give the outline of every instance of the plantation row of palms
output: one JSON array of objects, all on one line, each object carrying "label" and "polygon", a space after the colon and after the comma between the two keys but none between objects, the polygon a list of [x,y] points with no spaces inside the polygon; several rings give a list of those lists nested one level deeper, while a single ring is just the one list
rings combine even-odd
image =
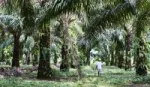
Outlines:
[{"label": "plantation row of palms", "polygon": [[[1,55],[1,61],[5,61],[8,52],[9,57],[12,57],[11,66],[14,67],[20,67],[20,60],[24,60],[28,64],[30,64],[31,60],[30,56],[32,55],[32,59],[33,65],[38,64],[38,78],[47,78],[52,75],[52,70],[50,66],[50,61],[52,61],[52,55],[54,59],[54,64],[57,64],[58,60],[57,61],[58,57],[61,57],[60,71],[69,71],[70,66],[76,66],[78,70],[79,75],[81,75],[80,65],[85,64],[90,65],[90,52],[92,49],[96,49],[99,51],[99,55],[106,64],[107,65],[112,65],[117,66],[126,70],[130,69],[135,63],[136,73],[138,75],[148,75],[145,68],[148,64],[148,48],[149,44],[143,39],[147,38],[147,31],[149,30],[150,2],[149,0],[33,0],[0,0],[0,32],[1,36],[0,39],[1,49],[0,47]],[[21,59],[24,53],[26,55],[25,59]],[[14,52],[11,54],[11,50]]]}]

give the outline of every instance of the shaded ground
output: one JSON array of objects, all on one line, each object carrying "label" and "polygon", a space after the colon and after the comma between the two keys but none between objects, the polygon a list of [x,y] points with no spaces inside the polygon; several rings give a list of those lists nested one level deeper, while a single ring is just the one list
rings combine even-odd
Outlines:
[{"label": "shaded ground", "polygon": [[[97,71],[92,69],[91,67],[87,66],[82,67],[82,72],[84,77],[80,80],[78,79],[77,74],[77,70],[75,69],[70,69],[70,72],[60,72],[59,69],[55,68],[53,70],[53,75],[51,79],[41,80],[36,79],[37,72],[37,68],[33,67],[27,67],[23,66],[22,68],[21,66],[21,70],[25,72],[24,73],[21,77],[6,76],[5,78],[0,78],[0,87],[150,87],[149,83],[150,85],[150,75],[144,77],[140,77],[135,75],[135,71],[124,71],[123,69],[119,69],[115,67],[109,66],[104,66],[103,69],[102,76],[100,77],[97,76]],[[8,71],[10,69],[9,67]],[[11,85],[13,84],[14,86]]]},{"label": "shaded ground", "polygon": [[[0,79],[6,77],[14,76],[21,77],[24,79],[26,79],[30,80],[28,79],[33,80],[40,80],[36,78],[38,67],[36,66],[32,66],[34,67],[22,67],[18,69],[20,70],[15,70],[10,67],[0,67]],[[47,79],[39,79],[42,80],[51,81],[55,81],[59,82],[63,80],[64,81],[77,81],[77,75],[66,76],[62,76],[58,75],[61,74],[55,71],[53,72],[56,72],[56,76],[55,73],[53,77],[52,75],[51,78]]]},{"label": "shaded ground", "polygon": [[123,87],[150,87],[150,85],[148,84],[134,84],[130,85],[126,85]]}]

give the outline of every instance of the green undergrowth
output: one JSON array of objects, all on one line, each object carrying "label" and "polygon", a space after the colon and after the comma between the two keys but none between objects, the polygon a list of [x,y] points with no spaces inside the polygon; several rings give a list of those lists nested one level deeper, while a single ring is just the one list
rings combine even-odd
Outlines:
[{"label": "green undergrowth", "polygon": [[70,71],[68,72],[60,72],[59,70],[53,69],[52,70],[52,76],[61,77],[77,77],[78,73],[77,75],[76,69],[70,69]]},{"label": "green undergrowth", "polygon": [[11,77],[13,78],[8,78],[1,80],[0,81],[0,87],[71,87],[75,84],[72,82],[68,82],[70,81],[66,82],[62,82],[48,81],[33,80],[25,80],[21,78],[17,78]]},{"label": "green undergrowth", "polygon": [[93,77],[84,78],[80,80],[74,81],[76,82],[72,81],[68,81],[64,80],[58,81],[42,80],[27,80],[20,78],[13,77],[9,78],[6,78],[2,80],[0,80],[0,87],[117,87],[112,85],[106,84],[104,82],[100,82],[100,79],[98,78],[91,78]]},{"label": "green undergrowth", "polygon": [[61,72],[57,69],[53,69],[52,72],[54,78],[50,80],[37,80],[36,78],[37,72],[28,73],[22,77],[12,77],[1,79],[0,80],[0,87],[123,87],[130,84],[150,84],[150,77],[149,73],[148,76],[136,76],[134,70],[128,71],[123,70],[125,69],[120,69],[116,67],[112,66],[103,66],[103,69],[102,74],[99,78],[97,75],[97,70],[94,69],[90,66],[83,66],[82,68],[81,66],[83,78],[81,79],[80,80],[77,76],[78,74],[76,69],[70,69],[70,71],[68,72]]}]

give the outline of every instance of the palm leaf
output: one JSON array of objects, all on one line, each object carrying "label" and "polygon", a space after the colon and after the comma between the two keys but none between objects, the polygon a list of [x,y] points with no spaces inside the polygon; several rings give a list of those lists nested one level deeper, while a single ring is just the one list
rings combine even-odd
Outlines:
[{"label": "palm leaf", "polygon": [[95,3],[95,5],[98,0],[93,0],[95,1],[91,0],[85,0],[87,1],[83,0],[56,0],[52,3],[52,5],[47,6],[49,7],[45,7],[48,8],[44,11],[44,15],[40,17],[38,21],[37,20],[38,24],[40,24],[47,23],[50,19],[55,17],[61,14],[62,13],[70,12],[81,11],[79,10],[84,9],[88,11],[93,5],[92,3]]},{"label": "palm leaf", "polygon": [[0,44],[0,47],[1,49],[4,48],[12,43],[13,39],[12,37],[11,37],[7,39]]},{"label": "palm leaf", "polygon": [[8,0],[5,2],[5,6],[4,6],[6,13],[10,14],[14,14],[14,15],[18,16],[23,19],[23,22],[20,24],[23,24],[23,30],[24,28],[26,32],[25,32],[27,35],[32,33],[35,27],[35,16],[36,18],[35,14],[32,2],[31,1],[33,0]]},{"label": "palm leaf", "polygon": [[24,26],[22,27],[27,31],[25,33],[28,35],[30,35],[33,31],[35,27],[35,14],[33,6],[31,2],[31,0],[22,0],[21,4],[22,2],[21,9],[21,17],[24,18],[23,22]]},{"label": "palm leaf", "polygon": [[20,17],[18,17],[11,15],[0,15],[0,20],[3,25],[3,27],[4,25],[6,30],[7,28],[7,31],[11,32],[11,33],[15,31],[19,31],[22,30],[23,25],[22,20]]},{"label": "palm leaf", "polygon": [[97,16],[92,20],[89,22],[89,26],[87,26],[87,31],[94,33],[98,33],[103,31],[104,29],[116,26],[117,27],[122,25],[126,23],[127,21],[128,20],[132,17],[133,11],[132,9],[133,7],[131,4],[126,2],[127,3],[120,4],[116,6],[116,7],[112,9],[106,10],[104,12],[103,11],[101,15]]},{"label": "palm leaf", "polygon": [[150,11],[147,10],[137,16],[136,25],[135,26],[136,30],[135,33],[136,31],[136,36],[139,37],[141,36],[142,32],[143,32],[147,29],[145,29],[148,25],[149,27],[150,22],[149,17],[150,19]]},{"label": "palm leaf", "polygon": [[136,10],[139,12],[145,11],[145,10],[150,8],[150,1],[148,0],[136,0],[136,1],[135,5],[136,3],[135,7],[136,5]]}]

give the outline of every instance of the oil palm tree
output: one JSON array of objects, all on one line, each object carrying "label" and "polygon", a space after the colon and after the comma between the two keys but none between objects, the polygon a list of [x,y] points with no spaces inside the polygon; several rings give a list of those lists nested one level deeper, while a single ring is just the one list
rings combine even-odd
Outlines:
[{"label": "oil palm tree", "polygon": [[[45,33],[40,37],[40,56],[39,70],[38,77],[40,78],[47,77],[47,74],[43,74],[45,73],[43,71],[49,72],[48,71],[50,70],[46,68],[45,67],[49,66],[49,62],[48,64],[49,59],[48,59],[44,60],[44,56],[45,55],[49,58],[49,55],[47,47],[48,49],[49,45],[49,31],[46,24],[50,21],[50,18],[53,18],[62,13],[69,12],[67,11],[71,11],[73,12],[78,10],[76,9],[82,9],[82,7],[87,10],[89,9],[91,2],[95,2],[91,0],[87,0],[86,2],[83,0],[69,0],[71,1],[66,0],[58,1],[54,0],[47,3],[51,4],[47,6],[43,5],[47,2],[44,3],[42,1],[42,10],[45,10],[44,13],[44,15],[40,16],[38,14],[38,17],[36,21],[37,27],[41,29],[41,33]],[[23,25],[18,28],[18,26],[15,26],[15,27],[17,31],[14,34],[13,32],[14,40],[14,47],[12,64],[13,68],[14,66],[19,67],[19,54],[20,47],[19,38],[21,34],[22,30],[22,29],[26,29],[26,33],[27,35],[31,35],[32,32],[29,31],[35,30],[31,28],[36,28],[33,26],[35,22],[34,18],[35,20],[33,5],[31,4],[31,0],[11,0],[7,0],[7,4],[4,6],[6,6],[6,10],[8,14],[16,14],[22,18],[23,18],[22,23]],[[43,66],[44,68],[44,70],[43,70]],[[43,8],[46,8],[46,10],[45,9]],[[47,52],[48,54],[45,53]],[[17,23],[16,21],[15,23]],[[19,23],[18,25],[20,25]],[[42,54],[44,53],[44,55]],[[47,43],[44,43],[45,42]]]},{"label": "oil palm tree", "polygon": [[[76,39],[77,41],[78,36],[82,34],[82,30],[80,26],[77,24],[80,24],[77,15],[74,15],[70,13],[66,13],[68,14],[64,14],[59,17],[58,18],[58,23],[53,30],[53,38],[54,36],[53,43],[55,43],[58,47],[58,45],[62,45],[61,48],[61,49],[62,61],[60,70],[62,71],[66,71],[70,70],[68,69],[67,68],[69,68],[70,62],[71,60],[71,66],[73,66],[73,62],[75,62],[72,60],[76,60],[74,58],[73,48],[74,50],[74,46],[76,43]],[[62,49],[64,45],[67,45],[67,49],[63,50],[65,49]],[[66,55],[62,54],[63,51],[64,53],[64,51],[68,53]],[[68,67],[66,68],[66,67],[63,66],[67,66]]]},{"label": "oil palm tree", "polygon": [[[5,23],[4,20],[3,22],[6,26],[7,30],[12,34],[13,34],[14,40],[14,48],[13,52],[12,67],[18,67],[20,66],[19,61],[20,52],[21,48],[20,49],[21,43],[20,45],[19,39],[22,33],[25,32],[25,30],[26,28],[26,31],[31,31],[33,27],[33,26],[30,25],[33,24],[34,24],[34,19],[33,21],[34,16],[32,15],[34,15],[33,6],[31,4],[30,0],[25,1],[23,0],[17,0],[11,1],[13,0],[7,0],[6,2],[5,0],[4,10],[5,8],[5,13],[9,15],[13,15],[11,16],[4,15],[3,18],[1,15],[1,18],[2,20],[6,19]],[[30,34],[30,33],[31,32],[26,32],[27,35]],[[9,22],[9,24],[6,24],[6,22]],[[27,12],[24,12],[25,11]],[[16,16],[13,16],[14,15]],[[18,16],[20,17],[17,17]]]},{"label": "oil palm tree", "polygon": [[[133,26],[136,33],[135,36],[140,39],[139,40],[138,42],[139,44],[139,48],[137,50],[137,55],[136,71],[137,75],[146,75],[145,61],[146,59],[144,53],[145,48],[144,46],[144,42],[142,36],[144,32],[147,27],[149,22],[148,20],[149,16],[149,12],[150,2],[147,0],[143,1],[139,0],[112,0],[117,2],[115,4],[114,6],[112,3],[108,3],[111,5],[104,4],[104,8],[108,9],[110,10],[105,10],[103,13],[103,15],[98,16],[92,20],[90,21],[91,25],[89,25],[89,30],[90,30],[94,33],[101,32],[102,29],[105,29],[109,27],[120,26],[122,26],[130,20],[130,18],[135,18],[134,22],[135,20],[134,26]],[[144,68],[141,71],[141,69],[143,66]],[[106,3],[108,1],[110,0],[106,0]],[[105,2],[104,0],[103,1]]]},{"label": "oil palm tree", "polygon": [[[13,16],[3,15],[2,14],[0,18],[3,22],[3,24],[6,23],[4,24],[8,26],[3,28],[8,30],[6,31],[9,31],[12,35],[13,33],[14,41],[14,45],[13,56],[12,63],[12,67],[17,66],[15,67],[19,67],[19,54],[20,50],[19,52],[20,47],[19,49],[20,44],[19,46],[20,41],[19,43],[19,38],[21,34],[22,25],[20,25],[21,19]],[[8,21],[10,22],[7,22]]]},{"label": "oil palm tree", "polygon": [[62,59],[62,63],[60,67],[60,70],[67,71],[69,71],[69,57],[68,59],[69,55],[69,42],[70,42],[68,37],[70,37],[69,34],[69,27],[70,23],[71,23],[76,19],[72,19],[71,14],[69,13],[67,14],[65,14],[61,15],[60,22],[60,26],[62,26],[62,40],[63,42],[61,50]]},{"label": "oil palm tree", "polygon": [[150,17],[150,13],[148,12],[150,12],[148,8],[147,10],[144,10],[146,11],[139,13],[141,14],[138,14],[136,23],[135,24],[136,28],[135,26],[136,30],[136,34],[135,34],[138,39],[138,47],[136,53],[137,51],[136,66],[136,74],[139,75],[147,75],[147,71],[146,62],[147,59],[145,54],[146,52],[146,48],[144,38],[143,36],[145,35],[145,31],[147,30],[147,25],[148,27],[150,22],[148,18]]},{"label": "oil palm tree", "polygon": [[[133,27],[129,27],[129,29],[126,25],[124,28],[125,32],[125,54],[126,52],[125,61],[125,68],[124,66],[125,70],[131,69],[131,63],[132,49],[132,41],[133,37],[132,39],[133,34],[132,33],[132,29],[131,28]],[[131,24],[133,24],[132,22]]]},{"label": "oil palm tree", "polygon": [[116,65],[120,68],[124,68],[124,48],[125,48],[124,44],[124,40],[122,32],[123,31],[117,30],[114,35],[114,38],[113,36],[115,43],[116,41],[116,49],[115,47],[116,52],[116,56],[117,58],[115,60],[117,64]]},{"label": "oil palm tree", "polygon": [[[87,0],[86,2],[83,0],[73,0],[67,1],[69,0],[65,0],[59,1],[61,0],[54,0],[56,1],[49,2],[47,3],[51,3],[50,4],[44,12],[44,15],[41,16],[38,21],[39,26],[44,25],[42,24],[47,23],[51,20],[50,19],[55,17],[61,14],[61,13],[65,13],[70,11],[72,12],[77,11],[77,10],[82,8],[83,7],[84,9],[88,9],[86,8],[89,7],[91,3],[89,2],[95,2],[91,0]],[[44,59],[40,58],[40,64],[39,66],[38,72],[39,70],[38,77],[41,78],[45,78],[51,75],[47,73],[45,75],[43,71],[49,72],[47,71],[49,70],[50,72],[50,69],[47,70],[46,66],[49,66],[49,63],[42,62],[41,60],[42,60]],[[48,38],[44,37],[41,39],[41,43],[44,47],[44,43],[47,48],[49,46],[45,44],[48,44],[44,42],[42,42],[46,39],[50,39]],[[46,34],[44,35],[48,35],[49,32],[46,31],[42,33]],[[41,67],[46,67],[43,69],[44,68],[39,68]],[[46,40],[48,42],[49,44],[48,40]],[[41,47],[42,49],[42,45],[41,46],[40,44]],[[41,70],[41,74],[40,72]],[[44,63],[46,64],[43,64]]]},{"label": "oil palm tree", "polygon": [[[134,13],[134,7],[130,2],[123,0],[113,0],[109,2],[108,1],[110,0],[102,0],[102,4],[103,3],[101,7],[96,7],[98,8],[88,11],[88,12],[87,16],[89,21],[87,22],[89,23],[85,25],[87,25],[85,29],[84,28],[86,37],[88,37],[87,39],[89,39],[94,40],[89,37],[87,36],[93,36],[91,37],[98,35],[98,34],[103,32],[103,30],[104,30],[111,27],[113,28],[117,26],[120,26],[126,22],[128,21],[125,21],[131,17],[132,13]],[[94,46],[94,45],[90,46],[87,46],[91,48]],[[121,21],[123,22],[118,22]],[[89,54],[88,52],[87,54]],[[116,4],[113,4],[114,3]]]},{"label": "oil palm tree", "polygon": [[[94,18],[89,23],[88,29],[87,30],[93,33],[101,32],[101,30],[111,27],[117,26],[121,26],[125,24],[130,18],[136,15],[137,16],[137,20],[139,20],[143,21],[143,19],[146,20],[149,15],[149,10],[148,10],[150,5],[148,0],[144,1],[140,0],[136,0],[135,2],[131,2],[131,0],[102,0],[104,10],[100,13],[103,13],[99,15]],[[91,1],[87,0],[87,3],[84,2],[86,1],[80,0],[71,0],[67,2],[67,0],[62,0],[64,1],[56,1],[53,7],[53,9],[49,9],[47,10],[45,15],[41,21],[42,22],[44,21],[42,20],[49,21],[49,18],[52,17],[52,13],[54,10],[56,15],[57,14],[69,11],[73,11],[77,9],[77,7],[80,8],[83,6],[86,11],[90,11],[87,9],[91,6],[88,6],[90,2]],[[138,22],[136,23],[138,28],[136,28],[137,32],[136,36],[140,38],[141,36],[141,30],[144,30],[143,24],[147,24],[149,22],[145,21],[147,22]],[[144,59],[139,57],[138,60],[142,59],[143,60],[137,63],[137,66],[140,67],[138,64],[143,64],[145,60]],[[140,45],[144,46],[142,45],[140,41]],[[110,1],[109,3],[107,2]],[[139,71],[138,69],[137,71]]]}]

